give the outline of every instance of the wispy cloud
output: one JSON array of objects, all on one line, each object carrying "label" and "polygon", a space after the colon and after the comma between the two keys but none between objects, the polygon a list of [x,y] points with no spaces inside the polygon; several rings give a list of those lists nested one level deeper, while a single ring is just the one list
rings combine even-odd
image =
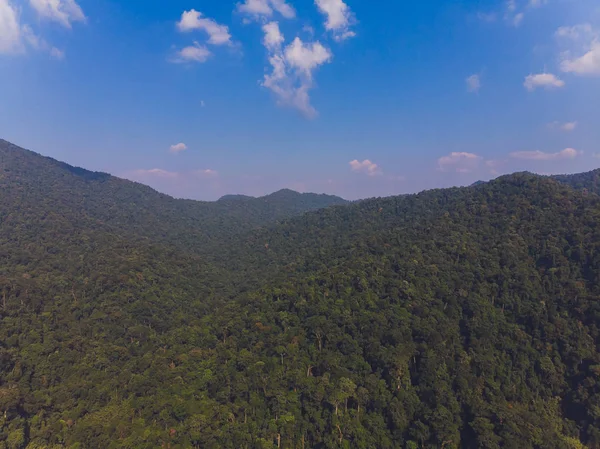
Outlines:
[{"label": "wispy cloud", "polygon": [[472,153],[464,152],[452,152],[452,153],[439,159],[438,160],[438,170],[445,172],[469,173],[475,171],[479,166],[482,160],[482,157]]},{"label": "wispy cloud", "polygon": [[205,46],[195,41],[194,44],[190,46],[184,48],[176,52],[175,56],[169,59],[172,63],[184,64],[182,63],[204,63],[212,56],[212,52]]},{"label": "wispy cloud", "polygon": [[0,0],[0,54],[8,54],[17,53],[23,51],[23,47],[21,39],[21,27],[19,22],[19,18],[17,10],[8,0]]},{"label": "wispy cloud", "polygon": [[578,124],[579,123],[575,121],[573,122],[564,122],[554,121],[556,122],[549,123],[548,126],[551,129],[555,129],[560,130],[566,132],[571,132],[575,130]]},{"label": "wispy cloud", "polygon": [[328,31],[332,32],[335,40],[340,41],[353,37],[357,34],[349,28],[356,21],[353,13],[347,4],[342,0],[315,0],[315,4],[321,13],[326,16],[325,26]]},{"label": "wispy cloud", "polygon": [[184,143],[179,143],[170,146],[170,152],[176,154],[184,151],[188,149],[187,145]]},{"label": "wispy cloud", "polygon": [[86,22],[86,17],[81,8],[75,0],[30,0],[30,4],[36,11],[40,17],[57,22],[67,28],[71,28],[73,22]]},{"label": "wispy cloud", "polygon": [[65,52],[53,46],[40,36],[36,34],[30,26],[25,24],[20,24],[19,10],[8,0],[0,0],[0,54],[14,54],[25,53],[28,49],[48,53],[53,59],[61,60],[65,58]]},{"label": "wispy cloud", "polygon": [[557,160],[574,159],[582,153],[572,148],[568,148],[556,153],[548,153],[540,151],[530,151],[514,152],[510,154],[511,157],[517,159],[537,161],[550,161]]},{"label": "wispy cloud", "polygon": [[153,169],[141,169],[131,172],[132,177],[136,180],[141,180],[156,177],[154,178],[170,179],[174,179],[179,177],[179,173],[175,172],[171,172],[163,169],[155,168]]},{"label": "wispy cloud", "polygon": [[357,160],[353,160],[349,162],[352,171],[365,174],[369,176],[377,176],[383,174],[379,166],[371,161],[367,159],[362,161]]},{"label": "wispy cloud", "polygon": [[473,74],[466,79],[466,83],[468,92],[474,93],[478,93],[480,90],[482,86],[481,80],[481,76],[478,74]]},{"label": "wispy cloud", "polygon": [[565,86],[565,82],[563,81],[553,74],[549,73],[542,73],[538,74],[534,74],[527,76],[525,80],[524,85],[529,91],[533,91],[537,88],[553,89],[557,88],[561,88]]},{"label": "wispy cloud", "polygon": [[265,18],[269,18],[273,16],[276,11],[278,13],[285,18],[290,19],[295,18],[296,12],[294,8],[284,0],[245,0],[244,2],[237,5],[237,9],[240,13],[244,13],[255,19]]}]

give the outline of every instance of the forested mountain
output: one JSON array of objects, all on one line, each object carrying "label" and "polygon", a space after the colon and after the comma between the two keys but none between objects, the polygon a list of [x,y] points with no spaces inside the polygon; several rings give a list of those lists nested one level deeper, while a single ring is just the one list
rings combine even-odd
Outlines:
[{"label": "forested mountain", "polygon": [[[285,190],[267,199],[224,198],[208,213],[194,202],[172,200],[145,187],[50,161],[4,144],[0,157],[0,449],[191,448],[515,448],[600,448],[600,197],[592,193],[585,174],[575,188],[551,178],[520,173],[473,187],[437,190],[322,209],[278,222],[272,214],[291,199],[311,209],[327,198],[303,197]],[[270,202],[269,214],[258,212],[244,224],[240,217],[263,202]]]},{"label": "forested mountain", "polygon": [[56,213],[75,214],[90,223],[107,227],[116,232],[130,236],[166,240],[185,248],[193,247],[200,251],[204,249],[207,243],[237,234],[241,231],[263,226],[313,210],[347,203],[343,199],[333,196],[310,194],[301,194],[287,190],[257,199],[247,197],[244,201],[230,201],[204,202],[174,199],[143,185],[114,177],[107,174],[87,171],[34,153],[0,140],[0,187],[3,191],[4,211],[14,209],[8,203],[33,210],[46,208]]},{"label": "forested mountain", "polygon": [[600,194],[600,169],[598,169],[593,171],[585,173],[572,175],[564,175],[554,176],[553,178],[560,182],[566,183],[576,189],[582,190],[586,190],[593,193]]}]

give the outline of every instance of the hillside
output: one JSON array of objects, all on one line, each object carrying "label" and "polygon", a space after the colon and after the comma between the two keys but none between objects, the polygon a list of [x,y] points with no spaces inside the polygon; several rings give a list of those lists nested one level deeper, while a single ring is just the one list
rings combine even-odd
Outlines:
[{"label": "hillside", "polygon": [[585,173],[570,175],[563,175],[553,176],[553,179],[571,186],[576,189],[580,190],[584,189],[592,193],[600,194],[600,169],[599,169]]},{"label": "hillside", "polygon": [[87,221],[87,225],[109,227],[112,231],[131,237],[148,237],[155,241],[160,239],[188,250],[202,251],[211,242],[314,210],[347,203],[343,199],[332,196],[298,193],[290,191],[282,191],[262,198],[231,202],[227,201],[207,202],[174,199],[143,185],[114,177],[107,174],[87,171],[37,154],[0,140],[0,187],[3,191],[4,210],[10,210],[18,206],[34,209],[46,206],[54,212],[76,213]]},{"label": "hillside", "polygon": [[439,190],[325,208],[280,221],[282,212],[295,214],[337,199],[283,191],[266,198],[224,198],[216,204],[174,200],[141,185],[63,165],[5,144],[0,156],[0,449],[191,448],[443,448],[600,448],[600,228],[600,198],[553,179],[520,172],[474,187]]}]

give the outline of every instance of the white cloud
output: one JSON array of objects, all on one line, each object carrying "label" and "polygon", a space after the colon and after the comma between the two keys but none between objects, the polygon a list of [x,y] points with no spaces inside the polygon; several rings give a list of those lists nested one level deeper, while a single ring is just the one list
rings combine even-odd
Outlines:
[{"label": "white cloud", "polygon": [[35,34],[33,30],[27,25],[22,26],[22,36],[24,40],[29,46],[35,50],[40,51],[46,52],[53,58],[58,60],[62,60],[66,57],[64,51],[52,46],[46,41],[41,37]]},{"label": "white cloud", "polygon": [[523,21],[525,16],[524,13],[518,13],[512,18],[512,22],[515,27],[518,27]]},{"label": "white cloud", "polygon": [[546,88],[546,89],[561,88],[565,86],[565,82],[561,80],[554,75],[549,73],[542,73],[540,74],[530,75],[525,78],[524,86],[530,91],[532,91],[539,87]]},{"label": "white cloud", "polygon": [[203,63],[207,61],[212,54],[205,46],[201,45],[197,42],[194,42],[194,45],[186,47],[178,51],[174,57],[170,61],[174,63],[187,63],[194,62]]},{"label": "white cloud", "polygon": [[356,172],[363,173],[369,176],[377,176],[382,174],[380,167],[376,164],[367,159],[363,161],[355,160],[349,162],[352,171]]},{"label": "white cloud", "polygon": [[[572,41],[572,48],[562,54],[561,71],[569,73],[573,73],[577,75],[588,76],[600,75],[600,30],[596,29],[589,23],[585,23],[569,27],[565,26],[559,28],[556,32],[556,36],[564,40],[568,40]],[[574,53],[579,56],[573,56]]]},{"label": "white cloud", "polygon": [[209,169],[204,169],[202,170],[198,170],[193,173],[196,175],[205,178],[211,178],[218,177],[219,173],[215,170]]},{"label": "white cloud", "polygon": [[600,159],[600,153],[596,153],[592,156],[595,158]]},{"label": "white cloud", "polygon": [[170,179],[174,179],[180,176],[175,172],[170,172],[162,169],[154,168],[156,169],[143,170],[145,169],[136,170],[132,173],[133,177],[139,179],[155,178]]},{"label": "white cloud", "polygon": [[170,152],[173,153],[179,153],[188,149],[187,145],[184,143],[179,143],[170,146]]},{"label": "white cloud", "polygon": [[577,41],[577,40],[584,39],[589,40],[594,38],[597,34],[591,24],[588,23],[584,24],[579,24],[571,27],[565,26],[559,28],[556,32],[556,36],[561,38],[565,38]]},{"label": "white cloud", "polygon": [[481,78],[479,74],[475,74],[470,76],[466,79],[467,89],[468,91],[474,93],[478,93],[481,88]]},{"label": "white cloud", "polygon": [[352,12],[346,3],[342,0],[315,0],[315,3],[322,14],[326,15],[326,21],[325,26],[327,30],[333,33],[335,39],[339,41],[355,36],[357,34],[349,29],[355,19]]},{"label": "white cloud", "polygon": [[238,4],[237,8],[239,12],[247,14],[257,19],[263,17],[272,17],[275,11],[277,12],[285,18],[290,19],[295,18],[296,12],[294,8],[284,0],[245,0],[245,2]]},{"label": "white cloud", "polygon": [[548,161],[570,159],[574,159],[582,153],[572,148],[568,148],[556,153],[547,153],[540,151],[530,151],[514,152],[510,154],[511,158],[526,160],[543,161]]},{"label": "white cloud", "polygon": [[177,24],[177,28],[182,32],[188,32],[196,30],[204,30],[209,36],[208,43],[215,45],[231,45],[231,35],[227,26],[219,24],[215,21],[209,18],[204,18],[202,13],[192,9],[193,10],[183,12],[181,19]]},{"label": "white cloud", "polygon": [[300,38],[296,37],[292,43],[285,48],[285,60],[290,66],[303,72],[308,77],[312,77],[312,71],[321,65],[331,60],[332,54],[319,42],[305,44]]},{"label": "white cloud", "polygon": [[55,47],[52,47],[50,50],[50,56],[58,60],[62,60],[65,58],[65,54],[64,51],[59,49]]},{"label": "white cloud", "polygon": [[23,51],[21,39],[21,28],[19,21],[18,13],[15,7],[7,0],[0,0],[0,54],[6,54],[17,53]]},{"label": "white cloud", "polygon": [[597,40],[592,43],[590,49],[584,54],[582,56],[571,59],[566,59],[561,62],[561,71],[569,73],[574,73],[578,75],[585,75],[600,76],[600,41]]},{"label": "white cloud", "polygon": [[283,35],[280,30],[278,22],[271,22],[266,24],[262,27],[264,34],[263,45],[270,51],[275,51],[280,49],[285,39]]},{"label": "white cloud", "polygon": [[445,172],[449,172],[468,173],[474,171],[478,168],[482,158],[476,154],[465,152],[452,152],[451,154],[438,159],[438,170]]},{"label": "white cloud", "polygon": [[320,66],[330,61],[332,57],[331,53],[318,42],[306,44],[298,37],[288,47],[282,48],[284,40],[276,22],[272,22],[263,28],[265,35],[263,42],[269,53],[269,62],[271,66],[271,72],[265,75],[262,85],[272,91],[276,96],[279,104],[292,107],[300,111],[309,118],[315,117],[317,113],[310,103],[309,91],[313,86],[313,72]]},{"label": "white cloud", "polygon": [[40,16],[49,20],[55,21],[67,28],[71,28],[73,22],[85,22],[86,18],[81,8],[75,0],[29,0],[31,5],[37,12]]},{"label": "white cloud", "polygon": [[567,132],[571,132],[575,130],[578,124],[578,122],[566,122],[564,123],[556,121],[549,124],[548,123],[548,128],[561,130]]}]

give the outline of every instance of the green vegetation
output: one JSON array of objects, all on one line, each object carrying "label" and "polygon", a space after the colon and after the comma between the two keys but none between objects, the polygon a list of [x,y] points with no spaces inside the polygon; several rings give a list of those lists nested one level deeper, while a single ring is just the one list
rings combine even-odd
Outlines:
[{"label": "green vegetation", "polygon": [[281,192],[265,199],[225,198],[215,204],[175,200],[143,186],[67,166],[0,142],[0,449],[191,448],[407,448],[600,448],[600,200],[583,175],[558,180],[522,173],[468,188],[439,190],[303,212],[340,203],[339,199]]}]

